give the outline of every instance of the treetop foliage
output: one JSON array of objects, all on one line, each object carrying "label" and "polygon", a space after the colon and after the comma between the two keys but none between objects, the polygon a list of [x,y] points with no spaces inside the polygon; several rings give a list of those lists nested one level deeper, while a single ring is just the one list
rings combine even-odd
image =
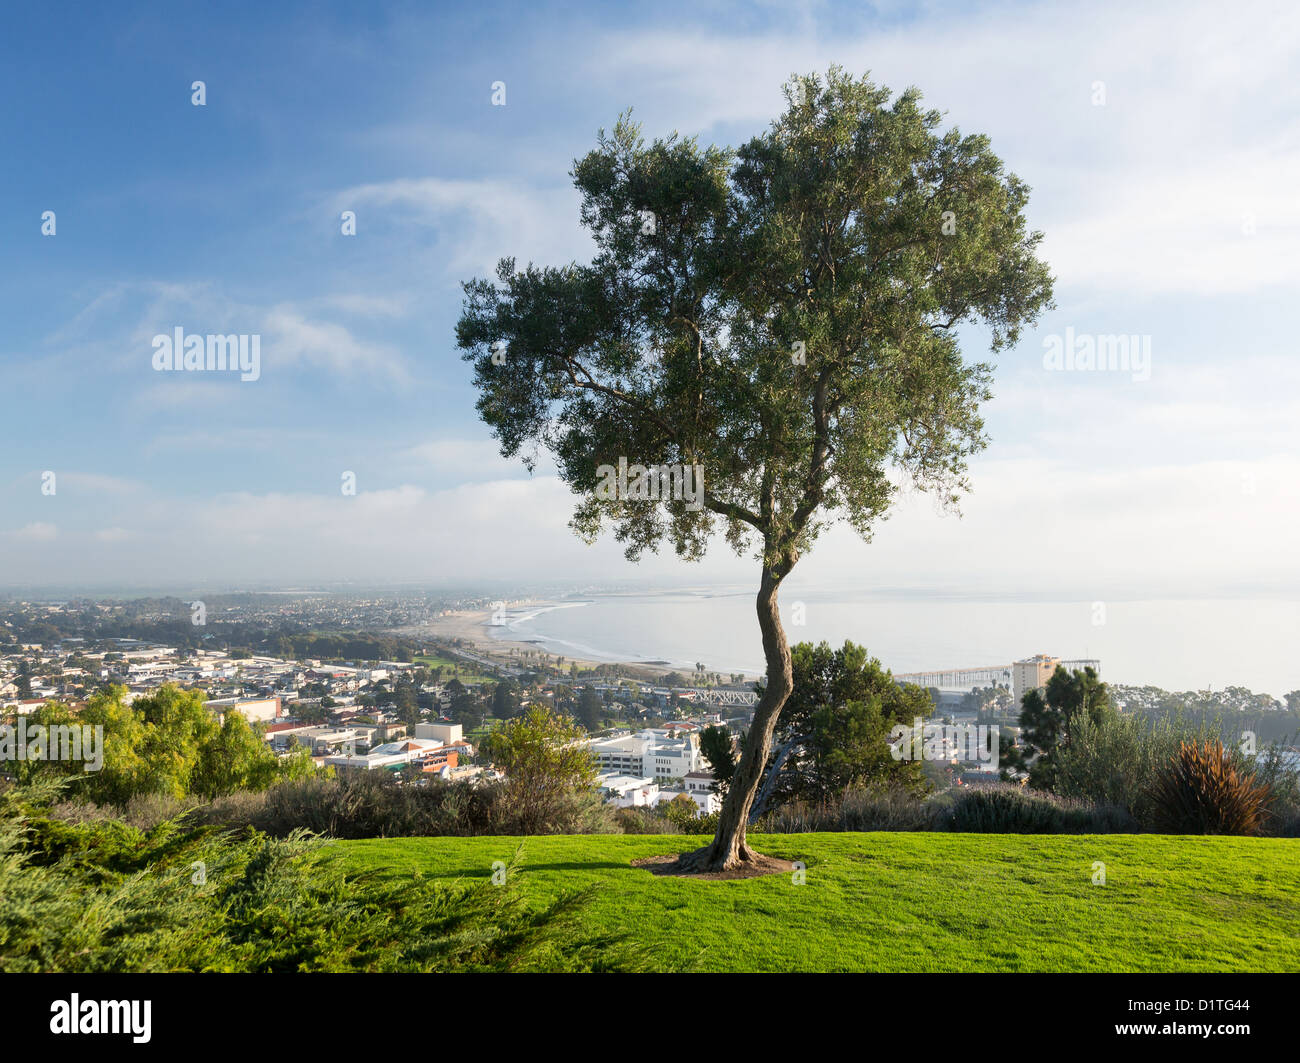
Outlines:
[{"label": "treetop foliage", "polygon": [[[990,365],[964,362],[955,329],[967,322],[988,327],[993,351],[1016,343],[1022,327],[1051,302],[1051,278],[1034,253],[1042,235],[1025,227],[1026,186],[991,152],[987,137],[940,131],[941,114],[924,108],[915,88],[898,94],[833,68],[825,75],[796,79],[788,89],[789,106],[770,128],[734,151],[674,135],[648,143],[626,113],[571,172],[598,252],[589,264],[516,269],[514,259],[502,259],[495,279],[469,281],[457,336],[481,392],[478,407],[508,456],[520,455],[530,467],[545,447],[580,498],[572,526],[589,540],[609,521],[632,560],[667,538],[684,558],[700,558],[717,524],[738,552],[757,544],[767,566],[782,576],[836,514],[867,538],[890,506],[900,475],[952,504],[966,485],[966,460],[986,442],[978,405],[989,396]],[[682,499],[598,498],[599,468],[623,457],[646,466],[699,466],[705,482],[703,508],[689,510]]]}]

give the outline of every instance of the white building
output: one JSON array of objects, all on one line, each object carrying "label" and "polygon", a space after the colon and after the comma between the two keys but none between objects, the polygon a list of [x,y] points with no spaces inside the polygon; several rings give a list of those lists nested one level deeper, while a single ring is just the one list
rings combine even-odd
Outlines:
[{"label": "white building", "polygon": [[722,804],[722,798],[717,793],[713,792],[714,778],[711,773],[704,771],[693,771],[685,775],[683,781],[683,791],[694,800],[699,807],[702,814],[708,815],[721,810]]},{"label": "white building", "polygon": [[637,777],[666,778],[681,778],[701,767],[702,763],[697,734],[689,733],[677,738],[664,729],[645,729],[633,735],[591,741],[590,746],[597,759],[601,772]]},{"label": "white building", "polygon": [[373,747],[367,755],[339,755],[326,757],[324,763],[343,771],[361,771],[381,769],[398,770],[409,764],[420,760],[443,748],[443,744],[435,740],[425,739],[403,739]]},{"label": "white building", "polygon": [[344,727],[303,725],[295,727],[279,727],[274,730],[269,730],[265,736],[277,750],[288,748],[296,743],[316,755],[354,746],[362,737],[356,729]]},{"label": "white building", "polygon": [[620,807],[653,807],[658,801],[660,790],[659,784],[653,778],[622,775],[614,773],[606,773],[598,776],[597,783],[607,802]]},{"label": "white building", "polygon": [[278,697],[259,699],[248,699],[236,697],[207,699],[206,707],[218,715],[219,719],[224,720],[224,716],[227,711],[237,711],[249,722],[273,722],[281,715],[281,703]]},{"label": "white building", "polygon": [[462,725],[458,724],[430,723],[416,723],[414,730],[414,737],[418,739],[432,739],[446,745],[455,745],[462,742]]}]

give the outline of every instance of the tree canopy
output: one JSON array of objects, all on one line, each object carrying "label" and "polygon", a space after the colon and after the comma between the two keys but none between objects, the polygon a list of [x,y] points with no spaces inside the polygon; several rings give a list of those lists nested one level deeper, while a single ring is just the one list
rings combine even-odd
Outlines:
[{"label": "tree canopy", "polygon": [[793,742],[792,752],[775,790],[781,797],[823,801],[850,789],[882,790],[894,787],[920,793],[926,786],[919,762],[895,759],[889,751],[888,734],[897,723],[911,727],[915,718],[928,718],[933,708],[928,694],[921,686],[897,684],[890,673],[862,647],[848,641],[835,651],[826,643],[801,643],[792,648],[794,689],[782,712],[777,742]]},{"label": "tree canopy", "polygon": [[30,725],[100,727],[103,735],[102,766],[88,772],[82,762],[54,760],[28,763],[29,770],[69,775],[77,779],[78,793],[96,802],[120,805],[139,795],[160,794],[178,798],[191,796],[212,798],[244,790],[262,790],[281,778],[304,777],[314,769],[310,757],[304,752],[277,758],[259,732],[238,712],[226,712],[221,722],[205,703],[205,694],[168,685],[124,705],[125,687],[113,686],[94,694],[80,713],[73,713],[67,706],[51,701],[27,717]]}]

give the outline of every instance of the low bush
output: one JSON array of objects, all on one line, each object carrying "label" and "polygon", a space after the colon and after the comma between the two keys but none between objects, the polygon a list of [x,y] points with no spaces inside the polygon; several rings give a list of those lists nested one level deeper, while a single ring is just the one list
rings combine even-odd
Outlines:
[{"label": "low bush", "polygon": [[194,811],[198,821],[221,826],[249,826],[275,837],[285,838],[297,828],[336,838],[610,833],[617,830],[613,813],[594,791],[585,790],[556,795],[547,804],[547,816],[517,814],[501,784],[430,780],[403,784],[385,773],[366,773],[331,779],[319,777],[282,783],[260,794],[235,794]]},{"label": "low bush", "polygon": [[656,808],[638,806],[617,808],[614,813],[615,826],[622,833],[631,835],[662,834],[677,834],[682,832],[674,823],[669,820]]},{"label": "low bush", "polygon": [[1136,821],[1122,808],[1067,799],[1051,794],[1026,790],[1012,784],[999,784],[994,786],[969,788],[954,798],[943,829],[960,832],[981,833],[1128,833],[1139,829]]},{"label": "low bush", "polygon": [[592,934],[582,923],[592,891],[569,892],[539,907],[527,907],[518,886],[518,854],[501,887],[487,880],[447,883],[422,878],[350,873],[329,858],[328,846],[298,830],[286,839],[164,822],[147,831],[116,822],[111,845],[104,832],[111,822],[99,819],[77,825],[49,818],[40,794],[0,793],[0,972],[277,971],[587,971],[648,969],[649,956],[617,934]]},{"label": "low bush", "polygon": [[1300,837],[1300,773],[1289,763],[1280,745],[1273,745],[1246,767],[1254,776],[1257,783],[1268,786],[1268,799],[1266,805],[1266,814],[1260,826],[1260,833],[1282,837]]},{"label": "low bush", "polygon": [[664,820],[676,829],[671,832],[689,835],[711,835],[716,832],[719,819],[719,813],[700,814],[699,807],[692,798],[679,796],[675,799],[661,804],[658,809]]},{"label": "low bush", "polygon": [[[100,805],[90,801],[60,800],[50,810],[54,817],[75,824],[111,820],[142,829],[148,830],[168,820],[175,819],[203,805],[200,799],[191,797],[179,798],[163,794],[143,794],[133,796],[122,806]],[[253,794],[249,797],[260,797],[260,794]]]},{"label": "low bush", "polygon": [[829,831],[923,831],[943,829],[942,822],[947,813],[947,804],[941,799],[921,799],[900,791],[869,793],[859,790],[849,790],[838,798],[814,804],[803,801],[791,802],[761,817],[754,829],[767,833],[795,833]]},{"label": "low bush", "polygon": [[1212,744],[1207,740],[1203,742],[1185,742],[1166,766],[1156,774],[1151,786],[1155,827],[1165,833],[1250,835],[1259,833],[1269,813],[1270,786],[1258,781],[1252,772],[1239,770],[1218,739]]}]

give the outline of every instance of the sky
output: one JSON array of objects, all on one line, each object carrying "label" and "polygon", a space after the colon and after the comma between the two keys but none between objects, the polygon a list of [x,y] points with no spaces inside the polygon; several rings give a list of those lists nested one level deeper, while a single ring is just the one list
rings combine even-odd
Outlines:
[{"label": "sky", "polygon": [[[733,146],[762,131],[783,107],[783,82],[837,64],[897,91],[914,84],[951,127],[987,134],[1008,168],[1032,186],[1028,216],[1056,278],[1056,307],[997,360],[988,449],[976,458],[960,519],[907,492],[869,545],[837,528],[801,564],[801,579],[978,593],[1152,597],[1296,597],[1300,587],[1300,371],[1293,316],[1300,279],[1300,8],[1293,4],[1009,4],[693,3],[591,4],[54,4],[5,6],[0,23],[0,396],[0,586],[273,585],[352,581],[753,581],[754,562],[717,547],[696,566],[666,554],[631,565],[612,541],[586,547],[567,528],[574,498],[544,463],[534,476],[498,455],[453,338],[465,279],[489,275],[502,255],[552,265],[590,257],[568,171],[628,107],[648,138],[677,132]],[[156,372],[152,337],[184,331],[261,336],[260,376]],[[1146,370],[1089,372],[1044,364],[1053,337],[1138,336]],[[987,334],[967,331],[968,358],[987,356]],[[342,212],[355,213],[355,235],[343,234]]]}]

